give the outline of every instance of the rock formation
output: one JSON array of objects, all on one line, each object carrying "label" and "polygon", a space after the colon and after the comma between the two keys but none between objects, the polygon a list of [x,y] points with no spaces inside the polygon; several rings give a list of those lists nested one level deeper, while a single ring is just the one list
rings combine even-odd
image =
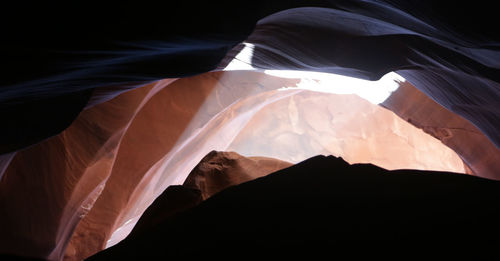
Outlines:
[{"label": "rock formation", "polygon": [[200,190],[203,201],[220,191],[228,187],[240,184],[266,175],[292,165],[293,164],[276,159],[261,157],[252,157],[246,158],[234,152],[220,152],[212,151],[203,158],[200,162],[193,170],[186,179],[183,185],[186,187]]},{"label": "rock formation", "polygon": [[[0,202],[4,216],[9,218],[1,224],[4,235],[3,251],[51,259],[65,258],[79,260],[120,241],[131,231],[143,212],[169,186],[183,183],[190,172],[207,153],[214,149],[223,150],[231,149],[255,155],[279,156],[283,159],[296,162],[318,153],[343,155],[353,163],[372,161],[389,168],[424,168],[463,171],[463,163],[455,154],[427,135],[386,110],[352,95],[345,96],[312,92],[294,88],[300,79],[284,79],[255,72],[215,72],[179,80],[164,80],[122,94],[107,102],[88,107],[70,127],[59,135],[25,150],[17,152],[10,161],[0,184],[2,191]],[[285,139],[289,132],[302,134],[302,138]],[[391,161],[390,156],[396,150],[402,161]],[[19,208],[17,202],[31,202],[29,209]],[[16,188],[30,186],[30,195]],[[259,174],[272,172],[261,166]],[[226,184],[243,181],[239,178]],[[344,139],[349,142],[343,144],[337,143]],[[270,122],[279,123],[279,127],[273,126]],[[243,168],[252,168],[245,162]],[[356,109],[349,109],[349,105],[355,105]],[[51,186],[38,186],[44,182]],[[281,87],[293,87],[278,91]],[[33,227],[27,231],[26,224]],[[60,202],[57,206],[50,202]],[[193,187],[198,183],[191,181]]]},{"label": "rock formation", "polygon": [[97,105],[91,110],[84,111],[74,123],[61,134],[15,154],[6,168],[0,184],[0,208],[2,219],[0,225],[2,232],[2,252],[57,260],[61,258],[77,224],[92,208],[95,202],[101,195],[109,178],[118,154],[120,144],[126,131],[134,117],[151,97],[172,80],[165,80],[149,86],[135,90],[104,104]]},{"label": "rock formation", "polygon": [[[48,5],[26,10],[25,6],[14,4],[6,8],[1,25],[5,40],[1,44],[4,78],[0,88],[1,115],[9,124],[1,129],[2,154],[23,148],[56,134],[68,126],[89,99],[94,89],[106,89],[108,98],[118,92],[160,79],[190,76],[216,69],[226,55],[225,63],[233,57],[228,51],[245,40],[254,47],[249,66],[266,69],[298,69],[333,72],[372,79],[376,79],[391,71],[397,71],[425,93],[445,107],[472,122],[499,147],[500,139],[497,135],[500,117],[496,111],[498,96],[498,35],[492,3],[484,1],[473,6],[466,3],[452,3],[458,8],[449,8],[448,2],[422,1],[417,2],[373,1],[278,0],[272,6],[263,0],[242,3],[238,5],[224,0],[194,6],[186,2],[164,8],[146,4],[139,6],[127,4],[117,6],[67,5],[67,12],[60,12],[56,7]],[[130,19],[138,14],[149,14],[143,19]],[[15,138],[21,131],[24,139]],[[187,19],[192,23],[178,23]],[[173,10],[165,15],[165,9]],[[18,22],[12,27],[11,20]]]},{"label": "rock formation", "polygon": [[[299,254],[336,256],[340,254],[382,256],[395,254],[395,249],[413,251],[411,255],[458,256],[482,257],[486,254],[498,257],[494,247],[500,227],[498,223],[500,208],[497,203],[500,198],[500,182],[471,176],[442,172],[407,170],[388,171],[369,164],[358,164],[350,165],[340,158],[318,156],[269,175],[225,190],[205,201],[196,207],[164,220],[144,233],[133,235],[120,243],[93,256],[88,260],[103,260],[124,258],[147,259],[204,257],[231,258],[242,255],[291,257]],[[371,249],[368,254],[351,249]]]},{"label": "rock formation", "polygon": [[193,207],[217,193],[229,187],[236,185],[258,178],[287,167],[291,166],[292,164],[276,159],[261,157],[244,157],[234,152],[220,152],[212,151],[204,157],[190,173],[183,185],[178,185],[170,186],[158,197],[154,201],[141,217],[131,233],[131,237],[138,233],[142,233],[160,224],[166,219],[180,212],[184,211]]},{"label": "rock formation", "polygon": [[349,163],[371,163],[387,169],[405,169],[439,170],[465,173],[464,164],[453,150],[443,147],[442,143],[429,135],[415,128],[389,111],[379,106],[373,104],[355,95],[342,95],[304,90],[268,105],[255,114],[230,145],[228,149],[236,151],[245,155],[261,155],[284,160],[295,163],[319,154],[326,155],[340,155]]},{"label": "rock formation", "polygon": [[[424,148],[438,148],[439,141],[428,142],[421,136],[413,142],[410,138],[421,132],[382,108],[375,109],[352,97],[346,100],[382,114],[358,112],[357,116],[370,115],[369,125],[378,129],[370,134],[389,132],[388,140],[403,146],[414,145],[417,152],[386,146],[399,159],[409,156],[417,159],[402,166],[400,161],[382,165],[392,158],[376,159],[380,148],[362,125],[349,129],[348,116],[331,113],[325,94],[318,95],[298,89],[277,90],[283,87],[293,87],[300,79],[281,79],[250,71],[214,72],[221,70],[246,69],[256,71],[272,69],[306,70],[342,74],[374,81],[392,70],[405,77],[418,91],[404,84],[384,105],[405,120],[435,137],[455,151],[458,156],[445,147],[443,156],[426,155],[437,165],[456,171],[461,168],[480,177],[499,179],[500,117],[500,39],[493,2],[401,1],[306,0],[246,1],[236,4],[223,0],[196,5],[185,1],[165,8],[141,2],[139,6],[128,3],[107,7],[102,4],[68,4],[65,10],[45,3],[40,7],[14,3],[3,9],[6,14],[0,17],[3,39],[0,44],[2,75],[0,91],[0,254],[56,260],[84,258],[118,242],[129,233],[147,207],[169,186],[182,184],[193,168],[210,151],[242,150],[267,156],[254,150],[263,144],[247,144],[254,128],[261,141],[281,146],[304,142],[295,154],[280,159],[295,163],[315,154],[309,148],[317,148],[319,153],[336,153],[354,163],[357,155],[362,162],[373,161],[385,168],[416,167],[427,168]],[[426,193],[456,192],[452,185],[467,181],[475,188],[457,198],[471,211],[464,215],[482,215],[497,210],[488,205],[497,195],[487,194],[493,181],[483,181],[479,177],[451,176],[449,186],[430,186]],[[358,136],[342,144],[343,136],[331,135],[339,119],[345,130],[337,133]],[[269,117],[288,118],[273,132],[268,129]],[[271,147],[269,151],[290,153],[293,148]],[[459,205],[455,199],[448,198],[452,208]],[[485,201],[474,207],[472,198]],[[433,173],[429,182],[441,182]],[[464,235],[477,236],[475,232],[467,230]],[[329,113],[314,113],[316,107]],[[170,223],[196,221],[190,218]],[[414,134],[403,135],[401,128]],[[345,188],[356,188],[354,182]],[[396,209],[394,205],[380,205]],[[453,213],[464,214],[454,208]],[[429,218],[417,213],[416,217]]]},{"label": "rock formation", "polygon": [[480,175],[480,176],[497,180],[500,168],[500,150],[492,143],[488,139],[481,131],[468,121],[458,115],[447,110],[418,90],[408,82],[404,82],[382,105],[397,114],[403,119],[407,121],[438,139],[444,144],[454,150],[464,161],[470,169],[470,174]]}]

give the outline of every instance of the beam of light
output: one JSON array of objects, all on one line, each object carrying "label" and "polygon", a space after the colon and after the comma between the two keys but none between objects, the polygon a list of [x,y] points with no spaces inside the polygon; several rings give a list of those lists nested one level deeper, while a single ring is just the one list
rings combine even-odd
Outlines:
[{"label": "beam of light", "polygon": [[[371,81],[345,76],[335,74],[315,72],[303,71],[273,70],[266,70],[265,73],[269,75],[285,78],[301,79],[300,83],[294,88],[309,90],[318,92],[340,94],[355,94],[369,101],[374,104],[379,104],[386,100],[399,86],[399,83],[405,81],[405,79],[399,75],[393,72],[387,74],[377,81]],[[291,87],[286,87],[285,90]]]},{"label": "beam of light", "polygon": [[244,46],[239,52],[223,70],[225,71],[242,70],[251,70],[253,71],[258,70],[252,66],[252,60],[255,46],[253,44],[249,43],[243,43]]},{"label": "beam of light", "polygon": [[342,94],[355,94],[369,101],[374,104],[379,104],[389,97],[391,93],[399,87],[399,83],[405,81],[403,77],[393,72],[387,74],[378,81],[371,81],[330,73],[326,73],[306,71],[286,70],[262,70],[252,66],[252,60],[255,46],[250,43],[243,43],[243,47],[231,61],[223,70],[226,71],[245,70],[256,71],[264,71],[266,74],[283,78],[287,78],[300,79],[301,81],[295,88],[327,93]]}]

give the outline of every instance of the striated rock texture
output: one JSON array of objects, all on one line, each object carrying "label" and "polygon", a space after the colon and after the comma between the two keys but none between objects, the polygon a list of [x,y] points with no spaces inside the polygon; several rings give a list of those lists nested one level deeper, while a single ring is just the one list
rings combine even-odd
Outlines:
[{"label": "striated rock texture", "polygon": [[147,101],[158,91],[173,80],[165,80],[130,92],[104,104],[97,105],[93,109],[82,112],[77,120],[61,134],[15,154],[6,168],[0,184],[0,229],[3,233],[0,237],[0,252],[56,260],[61,259],[78,222],[89,212],[105,188],[116,160],[120,144],[131,122]]},{"label": "striated rock texture", "polygon": [[[196,207],[164,220],[144,233],[133,235],[116,245],[93,256],[87,260],[103,260],[127,258],[142,259],[184,258],[203,257],[231,258],[243,256],[266,256],[291,257],[299,255],[324,257],[345,254],[353,257],[367,254],[371,257],[396,255],[394,249],[410,251],[412,256],[456,256],[481,258],[488,254],[490,258],[498,257],[494,247],[498,239],[500,211],[500,182],[471,176],[442,172],[407,170],[388,171],[369,164],[358,164],[350,165],[340,158],[317,156],[262,178],[228,188],[205,201]],[[370,249],[369,253],[351,249]]]},{"label": "striated rock texture", "polygon": [[[297,69],[336,73],[374,80],[391,71],[397,71],[426,95],[450,111],[471,122],[498,148],[500,144],[500,56],[496,9],[492,1],[460,2],[435,1],[345,0],[308,0],[244,1],[237,4],[224,0],[195,5],[186,1],[164,8],[144,2],[138,5],[127,3],[110,6],[74,3],[58,6],[44,3],[42,7],[11,3],[0,18],[3,39],[0,43],[2,78],[0,85],[0,221],[0,253],[28,256],[54,260],[83,258],[120,241],[131,229],[148,205],[170,185],[181,184],[195,165],[211,150],[226,150],[255,114],[268,105],[294,95],[300,91],[274,91],[281,81],[240,72],[233,74],[233,78],[221,73],[211,73],[170,83],[174,79],[221,69],[235,60],[251,69]],[[469,149],[468,138],[472,133],[453,135],[462,137],[460,142],[445,139],[449,132],[441,132],[441,126],[426,125],[428,130],[458,151],[476,175],[498,179],[494,152],[489,147]],[[259,80],[237,81],[235,75]],[[469,140],[481,142],[482,137]]]},{"label": "striated rock texture", "polygon": [[[351,162],[374,162],[388,168],[424,168],[463,171],[463,164],[459,157],[434,139],[386,110],[352,95],[345,96],[320,93],[293,88],[299,83],[300,79],[284,79],[255,72],[236,72],[215,72],[177,80],[163,80],[122,94],[106,102],[89,106],[70,127],[61,134],[29,148],[1,158],[5,171],[0,184],[0,203],[3,219],[0,252],[51,259],[80,260],[119,242],[130,232],[148,206],[169,186],[182,184],[201,191],[200,197],[204,199],[227,186],[249,180],[288,165],[263,158],[243,158],[231,153],[209,154],[207,161],[197,167],[189,179],[185,180],[196,165],[211,151],[233,149],[249,155],[279,156],[294,163],[317,153],[343,155]],[[210,164],[209,158],[218,159],[222,154],[223,164]],[[253,173],[228,177],[220,172]],[[394,154],[398,155],[397,161],[390,158]],[[101,99],[101,94],[97,93],[97,100]]]},{"label": "striated rock texture", "polygon": [[277,78],[267,78],[257,73],[250,73],[247,80],[243,77],[238,81],[243,72],[226,78],[223,73],[215,73],[179,80],[165,88],[152,98],[135,117],[121,143],[118,157],[106,187],[110,190],[105,190],[85,219],[78,226],[73,236],[75,243],[69,244],[84,248],[76,251],[78,257],[86,257],[107,246],[117,243],[129,233],[147,206],[169,186],[175,184],[182,184],[195,165],[209,152],[214,149],[224,150],[232,140],[232,136],[242,128],[248,115],[238,113],[259,109],[259,104],[271,102],[266,95],[253,98],[253,102],[237,109],[231,110],[216,120],[212,119],[238,99],[275,88],[284,80]]},{"label": "striated rock texture", "polygon": [[[474,124],[498,147],[500,147],[500,116],[498,112],[500,96],[500,63],[500,54],[498,50],[498,30],[491,30],[487,37],[484,33],[491,25],[480,23],[485,20],[464,19],[461,17],[470,17],[476,9],[465,3],[464,12],[459,14],[459,8],[447,8],[441,3],[434,4],[426,1],[416,3],[388,1],[336,1],[337,8],[312,7],[289,9],[271,15],[260,20],[252,34],[233,51],[229,53],[222,66],[226,65],[233,57],[237,57],[237,62],[246,69],[292,69],[336,73],[365,79],[376,80],[391,71],[398,73],[427,95],[449,110],[460,115]],[[464,28],[477,28],[476,34],[465,33],[459,29],[463,24]],[[475,7],[481,9],[477,15],[484,18],[484,2]],[[439,17],[429,17],[428,12],[439,12]],[[238,58],[241,49],[248,55]],[[455,24],[449,24],[452,19]]]},{"label": "striated rock texture", "polygon": [[[232,148],[250,155],[281,156],[288,161],[296,162],[318,153],[344,155],[352,162],[374,161],[386,167],[416,167],[414,159],[420,167],[434,168],[440,166],[454,171],[463,166],[457,155],[446,152],[448,156],[436,156],[444,151],[450,151],[435,140],[391,113],[352,95],[348,96],[310,92],[295,88],[276,90],[283,87],[295,87],[300,79],[284,79],[255,72],[213,72],[190,78],[160,81],[122,94],[106,102],[89,106],[70,127],[61,134],[29,148],[1,158],[5,171],[0,184],[0,204],[3,218],[0,252],[52,259],[80,260],[122,240],[132,229],[148,206],[169,186],[184,183],[188,175],[204,156],[214,149],[225,150]],[[250,179],[255,177],[223,178],[206,174],[189,179],[186,184],[201,190],[204,199],[225,186]],[[218,168],[234,171],[249,169],[263,175],[275,170],[275,160],[268,163],[263,159],[253,158],[238,159],[234,166],[231,158],[236,154],[228,154],[226,166],[203,164],[214,171]],[[389,157],[379,158],[397,152],[400,159],[406,158],[406,163],[391,162]],[[285,138],[298,131],[303,134],[302,138]],[[349,105],[357,105],[357,109],[349,109]],[[273,128],[269,121],[280,125]],[[408,141],[414,141],[413,148]]]},{"label": "striated rock texture", "polygon": [[471,174],[493,179],[499,179],[500,161],[500,150],[476,127],[468,121],[458,115],[451,112],[444,108],[421,92],[409,83],[405,81],[382,105],[395,113],[405,120],[440,140],[444,144],[455,151],[464,161],[470,169]]},{"label": "striated rock texture", "polygon": [[[425,93],[445,107],[472,122],[496,144],[500,147],[498,102],[499,94],[499,37],[494,2],[481,0],[476,3],[443,1],[339,0],[276,0],[271,5],[265,0],[245,1],[237,5],[226,0],[196,5],[187,2],[177,3],[164,8],[149,3],[110,5],[69,3],[63,6],[43,5],[28,9],[22,4],[13,3],[6,7],[0,24],[5,40],[0,43],[3,77],[0,86],[0,115],[6,123],[0,130],[0,153],[8,153],[28,146],[58,133],[68,126],[96,90],[106,89],[108,98],[124,90],[113,90],[112,86],[137,87],[156,80],[189,76],[215,70],[226,55],[225,64],[236,55],[227,52],[243,41],[253,46],[253,56],[249,58],[250,67],[268,69],[298,69],[333,72],[374,80],[391,71],[397,71]],[[141,19],[130,19],[139,16],[146,16]],[[179,23],[187,19],[191,23]]]},{"label": "striated rock texture", "polygon": [[[107,102],[89,107],[69,128],[59,135],[22,151],[1,157],[3,175],[0,185],[0,208],[2,220],[0,227],[3,232],[0,238],[0,252],[56,260],[61,259],[66,251],[65,258],[80,260],[104,248],[114,231],[123,226],[126,234],[117,233],[116,242],[122,239],[131,229],[147,206],[170,185],[182,183],[196,163],[212,149],[225,149],[232,139],[232,132],[237,132],[245,123],[245,115],[239,129],[233,120],[224,124],[226,132],[210,127],[205,130],[208,137],[203,135],[186,147],[185,141],[196,136],[197,131],[216,115],[239,98],[278,88],[285,82],[295,82],[261,75],[260,73],[234,73],[232,77],[222,77],[224,73],[214,73],[187,79],[171,84],[174,80],[163,80],[123,94]],[[254,102],[240,109],[244,111],[257,104],[269,102],[265,95],[253,98]],[[229,118],[237,119],[240,115],[232,113]],[[219,135],[226,135],[227,139],[221,139]]]}]

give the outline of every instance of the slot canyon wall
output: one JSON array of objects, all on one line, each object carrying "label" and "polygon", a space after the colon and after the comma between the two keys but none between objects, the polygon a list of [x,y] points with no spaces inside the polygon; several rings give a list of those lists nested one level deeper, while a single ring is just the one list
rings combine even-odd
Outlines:
[{"label": "slot canyon wall", "polygon": [[[104,7],[90,20],[70,11],[74,8],[93,11],[94,5],[71,7],[66,14],[43,8],[32,14],[23,7],[13,7],[11,14],[29,18],[5,29],[5,40],[1,44],[3,79],[0,85],[0,216],[0,254],[55,260],[81,260],[119,242],[130,232],[148,206],[170,186],[183,184],[193,169],[211,151],[234,151],[248,157],[260,156],[271,157],[280,165],[261,169],[248,163],[243,168],[253,179],[319,154],[340,156],[350,163],[372,163],[387,169],[411,168],[466,173],[490,179],[500,179],[500,71],[499,36],[487,2],[471,7],[458,2],[451,11],[446,4],[429,1],[398,3],[391,1],[277,1],[271,5],[264,1],[245,2],[238,6],[222,0],[194,8],[184,2],[166,16],[161,8],[143,9],[124,3],[118,11]],[[299,88],[300,79],[286,79],[266,75],[261,71],[274,69],[302,70],[335,73],[374,81],[393,70],[407,79],[380,107],[355,96],[319,93]],[[149,14],[146,19],[128,19],[139,13]],[[473,21],[461,17],[472,14],[483,14]],[[193,18],[193,23],[177,26],[187,18]],[[247,179],[234,178],[229,184],[233,185]],[[2,29],[10,18],[4,15]]]},{"label": "slot canyon wall", "polygon": [[[164,80],[124,93],[109,101],[89,108],[83,112],[71,126],[61,134],[28,149],[16,153],[6,170],[2,183],[2,208],[4,217],[13,217],[2,225],[2,230],[11,233],[10,241],[4,244],[5,249],[12,250],[22,246],[18,251],[24,253],[31,250],[33,256],[60,259],[64,252],[66,260],[79,260],[121,240],[129,233],[147,207],[169,186],[182,183],[200,160],[213,149],[237,151],[245,155],[272,157],[295,163],[317,154],[342,156],[351,163],[370,162],[389,169],[412,168],[466,172],[462,159],[440,142],[389,111],[354,95],[326,94],[298,88],[299,79],[287,79],[249,71],[207,73],[191,78]],[[435,106],[428,110],[441,112],[438,127],[449,119],[464,124],[464,120],[434,103],[429,103]],[[494,168],[494,163],[475,159],[475,154],[468,154],[467,162],[474,162],[471,169]],[[467,137],[456,141],[458,146],[469,147],[478,143],[467,144],[471,139]],[[483,134],[481,148],[496,149]],[[407,83],[401,83],[403,90],[410,93],[420,93]],[[418,105],[430,101],[429,97],[419,95]],[[31,240],[42,234],[33,245],[26,244],[28,238]],[[409,111],[408,107],[400,106],[398,113]],[[20,208],[18,202],[24,202],[30,208]],[[406,95],[404,105],[413,104]],[[30,193],[15,188],[21,187],[29,188]],[[499,155],[486,150],[487,155]],[[391,96],[385,103],[396,100]],[[418,112],[413,118],[423,117]],[[474,137],[481,134],[469,132]],[[61,202],[54,207],[51,202]],[[33,251],[35,245],[39,252]]]}]

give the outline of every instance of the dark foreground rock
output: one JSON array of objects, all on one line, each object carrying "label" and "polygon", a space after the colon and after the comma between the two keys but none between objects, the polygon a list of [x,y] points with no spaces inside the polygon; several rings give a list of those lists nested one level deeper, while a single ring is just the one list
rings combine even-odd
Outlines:
[{"label": "dark foreground rock", "polygon": [[350,165],[340,158],[318,156],[267,176],[229,188],[213,196],[196,207],[164,220],[148,230],[129,237],[117,245],[92,256],[89,260],[181,258],[201,256],[205,258],[267,256],[293,257],[297,255],[327,255],[331,257],[346,253],[352,256],[367,255],[393,255],[403,250],[405,254],[401,257],[424,256],[463,256],[478,257],[492,253],[500,231],[499,221],[500,217],[500,183],[496,181],[452,173],[408,170],[387,171],[369,164]]}]

